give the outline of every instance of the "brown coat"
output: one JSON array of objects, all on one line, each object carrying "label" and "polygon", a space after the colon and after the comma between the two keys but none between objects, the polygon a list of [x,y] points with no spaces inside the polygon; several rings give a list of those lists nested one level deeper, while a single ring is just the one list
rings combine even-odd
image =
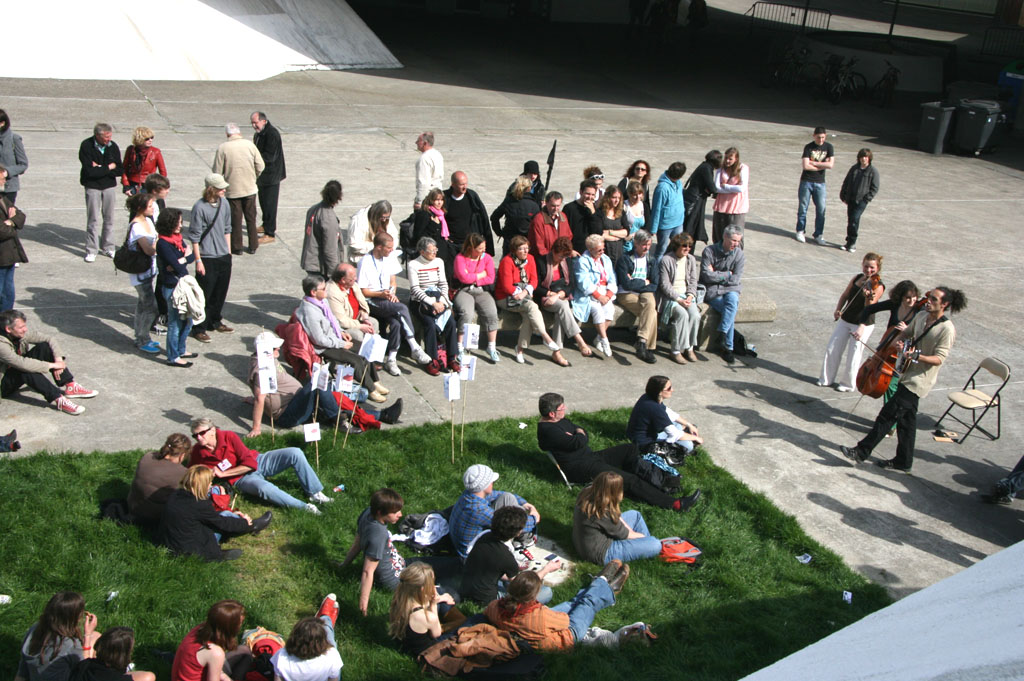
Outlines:
[{"label": "brown coat", "polygon": [[486,623],[481,623],[458,631],[454,637],[438,642],[420,654],[418,660],[424,664],[424,669],[429,667],[448,676],[453,676],[470,671],[474,668],[487,667],[516,658],[521,653],[510,633],[501,631]]}]

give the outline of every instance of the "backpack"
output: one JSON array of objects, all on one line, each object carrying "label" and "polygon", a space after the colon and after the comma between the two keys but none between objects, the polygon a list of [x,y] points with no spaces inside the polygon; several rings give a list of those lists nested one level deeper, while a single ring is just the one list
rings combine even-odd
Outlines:
[{"label": "backpack", "polygon": [[692,565],[697,564],[698,560],[702,555],[702,550],[685,538],[675,537],[661,539],[662,547],[659,556],[661,561],[669,563],[684,563]]},{"label": "backpack", "polygon": [[132,226],[130,223],[129,228],[123,243],[117,248],[113,257],[113,262],[116,270],[132,274],[141,274],[149,271],[152,265],[152,256],[147,255],[139,249],[135,250],[129,248],[129,242]]},{"label": "backpack", "polygon": [[681,481],[679,476],[670,473],[646,458],[637,457],[632,472],[643,480],[649,483],[668,494],[675,494],[679,489]]},{"label": "backpack", "polygon": [[244,681],[274,681],[274,671],[271,659],[275,653],[285,646],[285,639],[279,634],[260,626],[243,632],[242,639],[252,652],[253,658],[251,665],[244,677]]}]

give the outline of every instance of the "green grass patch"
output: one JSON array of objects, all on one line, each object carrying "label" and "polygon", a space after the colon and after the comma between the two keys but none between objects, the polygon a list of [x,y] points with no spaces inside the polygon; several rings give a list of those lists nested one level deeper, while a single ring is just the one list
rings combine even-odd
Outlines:
[{"label": "green grass patch", "polygon": [[[337,592],[341,608],[337,632],[346,680],[418,677],[414,662],[395,650],[385,632],[390,593],[374,590],[367,619],[357,609],[359,566],[335,568],[353,539],[356,519],[375,489],[390,485],[406,498],[406,512],[423,512],[450,505],[461,492],[461,473],[472,463],[485,462],[502,475],[497,488],[515,491],[534,503],[543,515],[540,532],[571,551],[571,517],[577,488],[569,492],[536,446],[535,420],[521,430],[516,419],[467,424],[464,453],[451,463],[449,426],[430,425],[388,430],[350,438],[347,450],[331,446],[329,432],[321,444],[319,477],[334,500],[319,518],[298,510],[274,509],[274,522],[261,536],[236,539],[227,545],[244,549],[243,559],[230,564],[207,564],[193,558],[173,558],[138,529],[97,520],[99,500],[125,496],[141,451],[34,457],[0,461],[3,493],[0,497],[0,593],[11,594],[14,602],[0,608],[0,676],[13,678],[22,637],[54,591],[80,590],[103,629],[120,624],[136,628],[138,665],[168,679],[169,667],[152,655],[151,649],[172,650],[215,600],[237,597],[249,610],[246,626],[259,624],[287,635],[297,618],[312,614],[325,593]],[[700,486],[705,496],[693,512],[680,514],[624,501],[623,508],[641,508],[655,536],[687,536],[705,551],[703,564],[695,569],[652,561],[637,562],[616,606],[600,612],[594,624],[610,629],[642,619],[661,637],[654,646],[611,651],[589,649],[548,657],[549,678],[621,679],[626,668],[633,679],[677,678],[735,680],[802,648],[890,603],[884,590],[846,567],[839,557],[807,536],[796,521],[714,465],[707,452],[689,459],[684,470],[687,491]],[[595,450],[618,442],[629,410],[610,410],[572,417],[590,432]],[[569,598],[599,567],[579,562],[577,574],[555,590],[555,602]],[[266,434],[249,444],[262,451],[303,442],[297,433],[273,441]],[[289,472],[274,479],[282,488],[300,496],[297,479]],[[267,509],[244,497],[239,507],[255,517]],[[815,558],[806,566],[794,559],[805,551]],[[843,590],[854,593],[852,605],[842,602]],[[329,492],[343,482],[347,492]],[[312,464],[313,447],[304,447]]]}]

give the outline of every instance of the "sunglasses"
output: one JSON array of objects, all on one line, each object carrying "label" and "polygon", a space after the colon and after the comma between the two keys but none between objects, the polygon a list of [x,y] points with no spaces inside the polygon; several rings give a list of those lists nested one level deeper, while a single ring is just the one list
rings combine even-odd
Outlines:
[{"label": "sunglasses", "polygon": [[593,180],[600,179],[604,180],[604,174],[594,174],[596,175],[592,175],[587,179],[595,179]]},{"label": "sunglasses", "polygon": [[202,436],[214,429],[211,427],[201,431],[192,432],[192,436],[195,440],[199,440],[201,436]]}]

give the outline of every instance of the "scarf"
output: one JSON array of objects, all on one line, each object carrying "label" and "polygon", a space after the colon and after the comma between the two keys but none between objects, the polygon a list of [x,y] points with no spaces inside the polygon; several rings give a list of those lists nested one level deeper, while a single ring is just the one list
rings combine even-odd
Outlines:
[{"label": "scarf", "polygon": [[319,308],[330,322],[334,333],[338,338],[342,338],[342,331],[337,320],[331,311],[329,305],[326,300],[319,300],[310,296],[306,296],[302,299]]},{"label": "scarf", "polygon": [[448,240],[450,236],[449,229],[443,211],[439,210],[433,206],[428,206],[428,211],[440,220],[441,230],[441,237],[446,240]]},{"label": "scarf", "polygon": [[528,284],[529,280],[526,266],[529,260],[529,256],[520,262],[515,256],[512,256],[513,263],[518,267],[520,274],[520,283],[524,284]]},{"label": "scarf", "polygon": [[180,232],[169,236],[162,235],[161,234],[159,238],[172,244],[179,251],[183,253],[185,252],[185,248],[183,244],[183,240]]}]

